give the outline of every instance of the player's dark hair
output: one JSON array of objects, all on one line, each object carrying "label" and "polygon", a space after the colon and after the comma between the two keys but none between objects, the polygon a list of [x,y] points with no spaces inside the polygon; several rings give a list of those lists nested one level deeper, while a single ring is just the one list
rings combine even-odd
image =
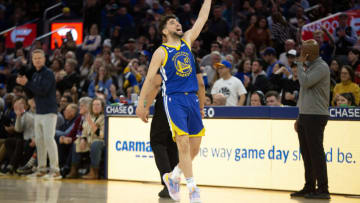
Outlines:
[{"label": "player's dark hair", "polygon": [[165,27],[167,23],[170,19],[176,19],[178,18],[174,15],[165,15],[167,16],[163,16],[160,21],[159,26],[159,32],[160,32],[162,36],[164,36],[163,32],[162,32]]}]

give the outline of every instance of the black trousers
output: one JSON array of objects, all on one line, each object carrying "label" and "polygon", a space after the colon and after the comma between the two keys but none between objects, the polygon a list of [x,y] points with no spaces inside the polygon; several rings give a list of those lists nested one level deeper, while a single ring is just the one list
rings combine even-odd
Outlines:
[{"label": "black trousers", "polygon": [[172,140],[172,136],[168,122],[165,114],[162,116],[155,115],[152,120],[150,134],[150,144],[152,148],[154,154],[155,162],[160,174],[161,183],[164,185],[162,178],[163,174],[171,172],[178,163],[179,162],[177,146],[175,142]]},{"label": "black trousers", "polygon": [[305,171],[305,188],[311,190],[316,190],[316,183],[317,181],[318,190],[322,192],[328,192],[328,184],[327,167],[325,154],[323,144],[324,134],[324,130],[327,123],[329,117],[325,115],[310,115],[300,114],[298,120],[298,135],[300,146],[301,154],[303,158],[304,165]]},{"label": "black trousers", "polygon": [[5,142],[6,152],[6,156],[9,160],[9,164],[11,164],[14,168],[15,169],[20,166],[24,165],[31,157],[35,149],[35,147],[30,147],[29,145],[31,141],[32,140],[25,140],[19,137],[10,137],[12,138],[7,138]]},{"label": "black trousers", "polygon": [[59,164],[60,168],[65,167],[69,167],[70,169],[72,157],[72,144],[59,144],[58,142],[58,148],[59,160]]}]

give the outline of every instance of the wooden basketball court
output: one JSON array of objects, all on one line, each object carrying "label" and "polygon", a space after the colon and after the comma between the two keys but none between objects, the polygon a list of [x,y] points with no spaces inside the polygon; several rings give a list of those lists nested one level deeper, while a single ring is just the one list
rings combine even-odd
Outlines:
[{"label": "wooden basketball court", "polygon": [[[147,183],[119,181],[95,180],[91,181],[79,180],[70,180],[50,181],[34,179],[30,179],[22,177],[8,177],[2,176],[0,179],[0,203],[23,203],[27,202],[44,203],[59,203],[64,202],[87,203],[92,202],[97,203],[101,202],[118,203],[169,203],[174,201],[158,198],[157,194],[163,187],[158,183]],[[291,199],[288,192],[253,189],[212,187],[200,187],[203,203],[238,203],[242,202],[247,203],[321,203],[330,201],[318,200],[310,200],[302,198]],[[331,203],[360,203],[360,197],[348,197],[341,195],[332,195]],[[181,194],[182,202],[189,202],[187,190],[186,186],[181,186]]]}]

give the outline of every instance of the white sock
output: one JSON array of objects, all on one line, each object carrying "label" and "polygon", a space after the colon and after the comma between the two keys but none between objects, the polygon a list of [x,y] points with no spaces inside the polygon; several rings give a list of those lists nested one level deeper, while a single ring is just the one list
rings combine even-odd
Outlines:
[{"label": "white sock", "polygon": [[176,165],[171,174],[171,178],[170,176],[171,179],[181,178],[182,171],[181,170],[179,166],[177,165]]},{"label": "white sock", "polygon": [[186,178],[187,186],[187,187],[191,193],[193,190],[193,188],[196,188],[196,184],[194,178],[192,177],[188,177],[190,178]]}]

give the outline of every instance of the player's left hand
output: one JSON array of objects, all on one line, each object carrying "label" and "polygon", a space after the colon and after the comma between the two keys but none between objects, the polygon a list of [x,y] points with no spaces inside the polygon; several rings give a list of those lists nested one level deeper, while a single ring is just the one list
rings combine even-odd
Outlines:
[{"label": "player's left hand", "polygon": [[143,107],[138,106],[136,109],[136,114],[143,122],[148,123],[149,109],[147,109]]}]

